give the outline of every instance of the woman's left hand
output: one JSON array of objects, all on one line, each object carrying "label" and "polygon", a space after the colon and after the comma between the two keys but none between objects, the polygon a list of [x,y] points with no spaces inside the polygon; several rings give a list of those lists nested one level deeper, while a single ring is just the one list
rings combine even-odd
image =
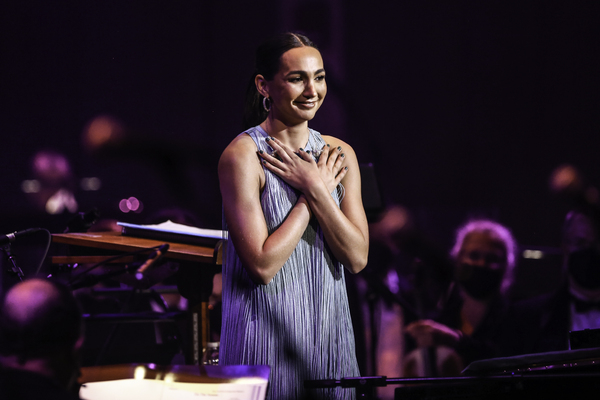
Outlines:
[{"label": "woman's left hand", "polygon": [[277,156],[270,155],[263,151],[259,152],[263,165],[269,170],[281,178],[287,183],[296,189],[304,193],[321,180],[322,180],[317,162],[313,159],[312,155],[302,149],[297,152],[295,152],[289,147],[277,139],[271,138],[267,142],[273,149]]}]

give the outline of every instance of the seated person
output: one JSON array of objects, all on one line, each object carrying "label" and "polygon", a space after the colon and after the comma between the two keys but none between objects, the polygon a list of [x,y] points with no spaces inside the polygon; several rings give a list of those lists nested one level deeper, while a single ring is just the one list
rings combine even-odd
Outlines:
[{"label": "seated person", "polygon": [[[510,231],[500,224],[489,220],[472,220],[458,229],[455,244],[450,254],[455,261],[455,281],[450,284],[446,301],[441,314],[437,320],[418,320],[407,325],[405,330],[416,342],[418,348],[428,348],[440,346],[446,350],[450,349],[454,350],[438,357],[438,364],[443,363],[439,357],[448,357],[448,362],[455,367],[444,366],[445,372],[438,372],[442,375],[456,375],[469,363],[478,359],[494,357],[500,353],[496,336],[507,306],[507,293],[512,283],[515,264],[516,243]],[[409,361],[407,375],[414,375],[414,366],[410,367]]]},{"label": "seated person", "polygon": [[0,397],[8,399],[78,399],[79,351],[83,343],[82,320],[80,309],[70,290],[63,286],[48,280],[32,279],[18,283],[7,292],[0,310]]},{"label": "seated person", "polygon": [[569,331],[600,328],[600,255],[597,228],[589,216],[579,212],[572,211],[567,214],[563,228],[562,248],[564,253],[565,282],[556,292],[521,301],[511,306],[506,333],[506,341],[509,345],[509,355],[514,355],[569,350]]}]

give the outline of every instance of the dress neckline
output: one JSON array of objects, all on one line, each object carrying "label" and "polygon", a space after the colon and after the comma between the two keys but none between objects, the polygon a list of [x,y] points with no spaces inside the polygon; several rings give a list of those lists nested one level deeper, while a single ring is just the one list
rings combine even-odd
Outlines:
[{"label": "dress neckline", "polygon": [[[313,142],[314,142],[313,134],[313,130],[311,128],[307,128],[309,133],[308,137],[307,142],[304,147],[305,150],[315,150]],[[263,136],[265,138],[271,136],[259,125],[257,125],[256,128]]]}]

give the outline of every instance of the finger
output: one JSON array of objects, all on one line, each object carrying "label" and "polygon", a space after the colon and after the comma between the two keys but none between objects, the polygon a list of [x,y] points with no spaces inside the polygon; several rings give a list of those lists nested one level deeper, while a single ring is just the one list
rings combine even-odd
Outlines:
[{"label": "finger", "polygon": [[341,182],[347,173],[348,171],[348,167],[345,167],[340,170],[340,172],[336,175],[335,184],[336,182],[336,186]]},{"label": "finger", "polygon": [[334,165],[338,158],[341,152],[342,148],[340,146],[336,146],[338,147],[334,148],[330,154],[330,155],[327,162],[327,166],[331,169],[333,169]]},{"label": "finger", "polygon": [[321,154],[319,158],[318,164],[319,166],[326,165],[326,164],[328,160],[331,148],[332,147],[328,144],[326,144],[322,149]]},{"label": "finger", "polygon": [[[294,157],[295,153],[291,148],[284,144],[278,139],[271,137],[266,139],[267,143],[276,151],[278,156],[282,158],[282,160],[289,161]],[[287,160],[286,158],[287,155]]]},{"label": "finger", "polygon": [[279,157],[275,157],[262,150],[259,150],[258,153],[259,157],[261,157],[261,163],[264,165],[271,165],[275,167],[280,170],[282,170],[285,168],[285,164]]},{"label": "finger", "polygon": [[337,158],[333,167],[333,171],[337,172],[339,173],[342,168],[343,163],[345,159],[345,154],[343,153],[341,153],[338,158]]},{"label": "finger", "polygon": [[266,160],[261,160],[261,164],[267,169],[276,175],[282,178],[285,178],[286,171],[283,169],[279,168]]},{"label": "finger", "polygon": [[309,151],[305,150],[302,148],[300,148],[297,154],[301,159],[310,163],[316,163],[316,162]]}]

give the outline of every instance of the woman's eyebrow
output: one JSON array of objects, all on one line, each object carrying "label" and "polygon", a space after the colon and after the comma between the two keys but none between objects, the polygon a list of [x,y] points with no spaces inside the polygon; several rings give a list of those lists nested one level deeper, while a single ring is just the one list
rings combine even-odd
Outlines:
[{"label": "woman's eyebrow", "polygon": [[[295,71],[291,71],[286,74],[286,76],[297,74],[304,76],[307,75],[307,72],[303,70],[297,70]],[[314,72],[314,75],[317,75],[325,72],[324,68],[322,68]]]}]

